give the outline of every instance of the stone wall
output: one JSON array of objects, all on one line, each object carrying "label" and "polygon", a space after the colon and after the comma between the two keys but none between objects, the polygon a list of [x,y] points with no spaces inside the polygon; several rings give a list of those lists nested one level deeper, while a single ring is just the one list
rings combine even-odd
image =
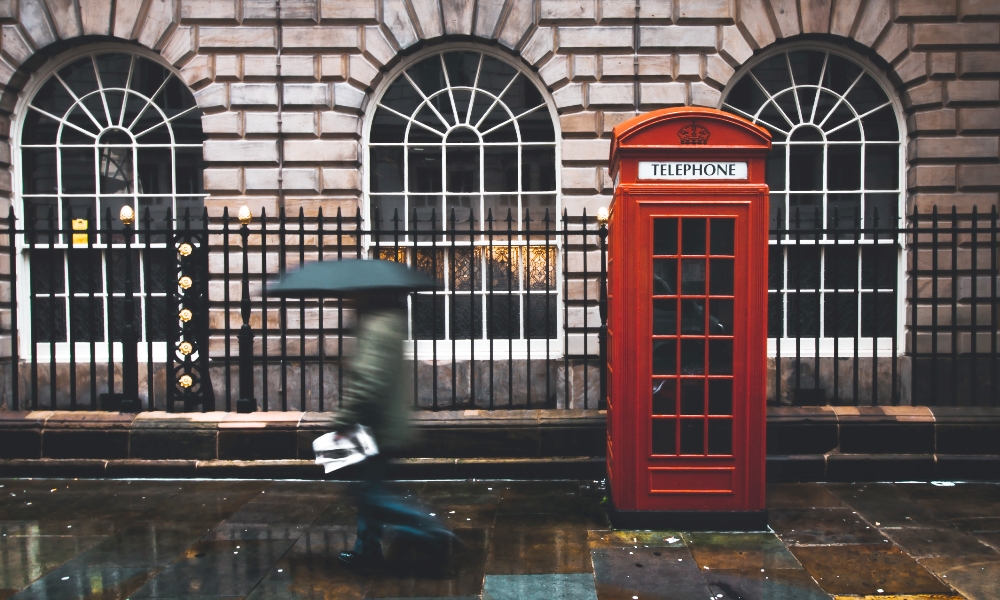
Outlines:
[{"label": "stone wall", "polygon": [[[8,138],[19,91],[48,54],[67,49],[69,43],[84,35],[142,45],[159,53],[191,87],[204,114],[207,204],[214,215],[247,203],[257,215],[263,207],[272,215],[277,209],[353,213],[360,202],[363,172],[360,129],[373,91],[387,71],[406,55],[423,47],[451,40],[499,46],[541,77],[560,116],[562,206],[575,214],[609,204],[612,185],[606,167],[612,127],[639,112],[674,105],[720,106],[723,89],[741,66],[759,52],[786,41],[811,40],[841,44],[883,69],[907,114],[907,210],[927,211],[931,205],[986,210],[997,202],[1000,185],[1000,3],[996,0],[117,0],[0,0],[0,89],[0,136]],[[0,195],[12,196],[12,172],[0,168]],[[0,142],[0,163],[11,164],[11,144]],[[10,331],[9,310],[1,311],[0,326]],[[9,298],[9,282],[3,281],[0,297]],[[0,269],[10,272],[5,258]]]}]

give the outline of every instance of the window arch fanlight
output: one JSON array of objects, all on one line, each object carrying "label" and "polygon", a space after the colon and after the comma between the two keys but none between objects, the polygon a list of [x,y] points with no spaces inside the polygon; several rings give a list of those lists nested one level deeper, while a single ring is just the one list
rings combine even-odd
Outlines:
[{"label": "window arch fanlight", "polygon": [[[120,236],[102,233],[122,228],[118,216],[124,204],[135,210],[137,229],[167,229],[169,217],[181,221],[187,211],[200,220],[204,204],[201,112],[186,85],[171,70],[139,51],[103,48],[75,53],[41,78],[17,113],[21,126],[17,140],[19,208],[24,229],[37,232],[26,238],[25,258],[30,272],[26,293],[30,295],[32,337],[39,342],[94,342],[119,341],[122,336],[125,256]],[[134,291],[138,301],[136,321],[142,341],[166,340],[167,286],[174,278],[174,252],[166,247],[166,237],[141,234],[134,241]],[[71,235],[77,228],[87,233]]]},{"label": "window arch fanlight", "polygon": [[[370,237],[375,245],[384,241],[404,247],[392,254],[442,281],[448,293],[416,295],[411,306],[412,339],[526,339],[556,337],[555,237],[502,234],[503,245],[491,232],[556,230],[558,200],[556,130],[549,103],[528,74],[489,51],[451,48],[420,57],[389,78],[372,110],[367,133],[367,226],[384,234]],[[441,244],[450,244],[454,249],[440,250]],[[439,230],[439,237],[422,233]],[[503,299],[490,292],[503,291]]]},{"label": "window arch fanlight", "polygon": [[[739,73],[725,95],[722,107],[769,129],[774,139],[767,166],[767,182],[771,191],[771,230],[769,276],[769,338],[877,338],[898,336],[898,324],[888,316],[899,313],[895,296],[901,253],[900,241],[887,233],[873,233],[871,229],[894,227],[900,216],[902,188],[902,143],[897,109],[875,71],[831,49],[792,47],[765,56]],[[824,229],[821,235],[801,234],[800,230]]]},{"label": "window arch fanlight", "polygon": [[97,51],[80,56],[47,76],[24,109],[20,140],[22,200],[27,227],[46,217],[50,207],[63,219],[85,218],[88,208],[100,229],[108,207],[116,218],[122,205],[129,202],[141,218],[148,207],[154,220],[165,218],[168,208],[176,215],[188,208],[202,208],[204,195],[202,180],[202,141],[201,113],[185,83],[164,66],[140,54],[119,51]]}]

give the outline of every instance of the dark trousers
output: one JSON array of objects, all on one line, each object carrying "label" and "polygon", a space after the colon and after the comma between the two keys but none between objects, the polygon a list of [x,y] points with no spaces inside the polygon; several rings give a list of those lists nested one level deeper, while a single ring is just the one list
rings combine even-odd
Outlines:
[{"label": "dark trousers", "polygon": [[453,535],[440,521],[426,511],[385,490],[383,483],[388,469],[388,460],[381,454],[367,458],[363,463],[363,478],[357,489],[358,514],[357,525],[357,536],[353,552],[366,555],[382,553],[381,540],[386,526],[393,526],[401,535],[434,543],[446,543]]}]

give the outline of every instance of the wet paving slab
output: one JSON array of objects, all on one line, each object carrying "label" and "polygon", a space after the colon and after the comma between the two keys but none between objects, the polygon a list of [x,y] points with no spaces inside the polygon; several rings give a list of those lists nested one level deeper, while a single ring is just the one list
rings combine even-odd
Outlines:
[{"label": "wet paving slab", "polygon": [[606,519],[601,485],[591,481],[466,481],[390,482],[389,488],[437,516],[455,531],[457,541],[444,550],[429,548],[388,531],[384,541],[386,561],[377,567],[349,569],[338,563],[337,554],[354,546],[356,513],[351,485],[343,482],[196,480],[35,480],[0,480],[0,599],[54,599],[196,598],[202,600],[316,599],[597,600],[713,599],[718,600],[943,600],[1000,598],[1000,484],[786,484],[769,486],[770,529],[758,533],[613,530]]}]

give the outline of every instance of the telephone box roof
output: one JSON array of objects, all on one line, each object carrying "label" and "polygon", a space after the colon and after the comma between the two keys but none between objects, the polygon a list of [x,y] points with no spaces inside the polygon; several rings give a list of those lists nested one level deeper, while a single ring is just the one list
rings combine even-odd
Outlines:
[{"label": "telephone box roof", "polygon": [[698,148],[720,148],[769,149],[771,145],[771,135],[767,130],[739,116],[715,109],[696,107],[673,107],[642,114],[614,126],[610,157],[613,164],[618,150],[673,147],[689,149]]}]

